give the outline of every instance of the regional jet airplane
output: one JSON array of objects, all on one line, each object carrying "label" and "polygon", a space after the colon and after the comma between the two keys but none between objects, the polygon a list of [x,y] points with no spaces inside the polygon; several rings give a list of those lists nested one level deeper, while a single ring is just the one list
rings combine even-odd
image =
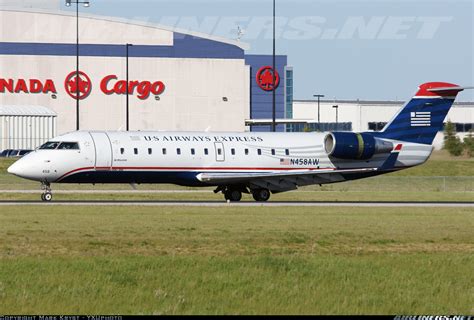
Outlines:
[{"label": "regional jet airplane", "polygon": [[447,83],[434,82],[421,85],[415,97],[404,106],[383,131],[358,133],[346,132],[304,133],[244,133],[150,132],[125,132],[79,131],[56,137],[16,162],[7,171],[20,177],[41,182],[43,190],[42,201],[52,201],[51,183],[112,184],[120,183],[135,184],[172,184],[196,187],[216,187],[215,193],[222,192],[228,201],[240,201],[243,193],[250,193],[256,201],[265,202],[273,194],[294,190],[301,186],[328,184],[370,177],[416,166],[425,163],[433,151],[432,143],[436,135],[443,127],[443,123],[458,93],[467,88]]}]

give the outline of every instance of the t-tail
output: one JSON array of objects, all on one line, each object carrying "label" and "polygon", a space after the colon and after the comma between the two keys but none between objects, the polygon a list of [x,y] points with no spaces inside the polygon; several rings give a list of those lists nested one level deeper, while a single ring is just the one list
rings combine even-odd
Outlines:
[{"label": "t-tail", "polygon": [[432,82],[421,85],[417,93],[386,126],[381,132],[375,134],[377,137],[415,143],[431,145],[437,133],[443,129],[444,121],[457,96],[457,94],[465,89],[469,89],[472,87],[462,87],[453,84],[440,82]]}]

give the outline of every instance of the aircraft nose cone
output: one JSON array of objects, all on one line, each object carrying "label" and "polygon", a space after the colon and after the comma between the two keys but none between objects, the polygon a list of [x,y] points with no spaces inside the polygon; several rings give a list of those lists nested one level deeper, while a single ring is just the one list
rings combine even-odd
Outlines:
[{"label": "aircraft nose cone", "polygon": [[41,174],[43,169],[38,163],[40,159],[35,158],[34,156],[26,155],[26,156],[18,160],[10,166],[7,170],[8,173],[22,178],[37,181],[41,180],[45,177]]},{"label": "aircraft nose cone", "polygon": [[18,165],[16,165],[16,163],[12,164],[7,170],[7,171],[9,174],[18,175],[19,171],[18,170]]},{"label": "aircraft nose cone", "polygon": [[21,160],[18,160],[10,166],[7,170],[7,172],[16,176],[23,178],[25,178],[28,174],[29,173],[27,169],[28,168],[25,164],[22,158]]}]

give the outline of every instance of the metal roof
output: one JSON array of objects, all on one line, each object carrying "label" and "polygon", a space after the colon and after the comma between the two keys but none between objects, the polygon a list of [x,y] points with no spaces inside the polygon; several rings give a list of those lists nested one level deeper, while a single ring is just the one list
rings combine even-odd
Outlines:
[{"label": "metal roof", "polygon": [[43,106],[32,106],[34,105],[29,106],[23,105],[24,106],[14,105],[0,105],[0,116],[35,116],[52,117],[56,117],[57,115],[55,112],[48,108]]}]

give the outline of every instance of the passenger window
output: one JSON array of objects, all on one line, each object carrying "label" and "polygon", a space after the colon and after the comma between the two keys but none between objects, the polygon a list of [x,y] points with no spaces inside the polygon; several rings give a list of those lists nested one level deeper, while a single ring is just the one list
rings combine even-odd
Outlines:
[{"label": "passenger window", "polygon": [[275,155],[276,153],[275,149],[272,149],[271,151],[272,155]]},{"label": "passenger window", "polygon": [[151,155],[152,155],[152,148],[149,148],[148,150],[148,154]]},{"label": "passenger window", "polygon": [[138,155],[138,149],[136,148],[134,148],[134,154],[137,155]]},{"label": "passenger window", "polygon": [[204,150],[204,154],[207,155],[209,154],[209,151],[206,147]]},{"label": "passenger window", "polygon": [[162,150],[162,154],[165,155],[167,154],[167,152],[166,148],[163,148]]},{"label": "passenger window", "polygon": [[75,142],[74,143],[70,142],[62,142],[58,147],[57,149],[60,150],[79,150],[79,144]]},{"label": "passenger window", "polygon": [[218,149],[217,152],[218,150],[218,155],[222,155],[222,149],[218,148]]},{"label": "passenger window", "polygon": [[177,155],[181,155],[181,149],[179,148],[177,148]]},{"label": "passenger window", "polygon": [[289,156],[290,154],[290,153],[289,149],[286,149],[285,152],[286,156]]},{"label": "passenger window", "polygon": [[120,151],[121,155],[123,155],[125,150],[123,149],[125,148],[121,148]]},{"label": "passenger window", "polygon": [[231,149],[231,154],[234,155],[236,154],[235,149]]},{"label": "passenger window", "polygon": [[245,155],[249,155],[249,149],[245,149]]},{"label": "passenger window", "polygon": [[257,151],[258,155],[262,155],[262,153],[261,149],[258,149]]},{"label": "passenger window", "polygon": [[191,150],[191,154],[194,155],[195,155],[195,150],[193,147]]},{"label": "passenger window", "polygon": [[45,150],[52,150],[56,149],[59,145],[61,143],[57,142],[48,142],[44,144],[38,149]]}]

